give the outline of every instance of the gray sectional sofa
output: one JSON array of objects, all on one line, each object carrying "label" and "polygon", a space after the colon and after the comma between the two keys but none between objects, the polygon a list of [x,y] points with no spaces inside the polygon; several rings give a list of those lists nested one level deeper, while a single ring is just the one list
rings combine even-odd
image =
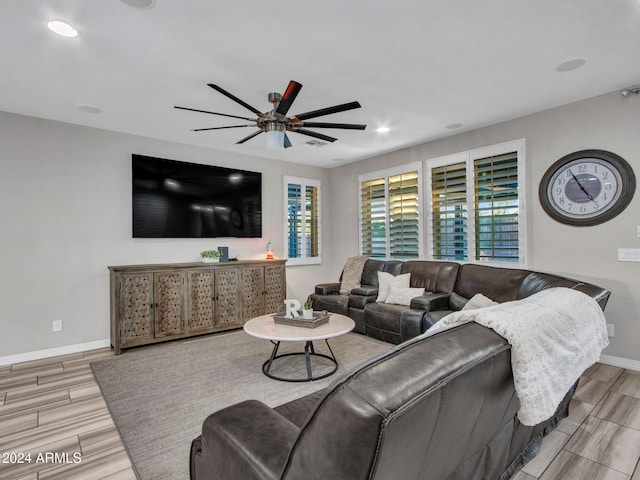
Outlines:
[{"label": "gray sectional sofa", "polygon": [[[421,333],[447,313],[462,308],[468,299],[479,293],[500,302],[523,298],[547,288],[561,286],[579,290],[594,298],[603,310],[611,292],[594,285],[542,273],[445,262],[387,262],[369,259],[362,274],[362,286],[342,295],[334,284],[319,285],[313,297],[315,308],[346,314],[356,320],[359,332],[397,344],[386,352],[354,368],[319,391],[274,408],[255,400],[244,401],[210,414],[203,423],[202,434],[192,442],[190,464],[191,480],[506,480],[512,478],[519,469],[538,452],[543,437],[568,415],[568,406],[577,385],[558,391],[561,400],[552,416],[534,425],[525,425],[518,417],[518,404],[511,361],[512,346],[493,330],[473,322],[433,334]],[[411,273],[411,284],[427,291],[404,306],[377,302],[378,272]]]},{"label": "gray sectional sofa", "polygon": [[[428,261],[386,261],[369,258],[364,265],[361,280],[361,287],[353,289],[350,293],[340,293],[340,282],[317,284],[314,293],[310,295],[314,310],[324,310],[349,316],[357,323],[354,331],[391,343],[398,344],[421,334],[447,314],[459,310],[476,294],[481,294],[499,303],[524,298],[542,290],[553,287],[566,287],[578,290],[594,297],[604,310],[610,292],[592,284],[555,275],[527,270],[495,267],[475,264],[462,264],[454,262]],[[425,293],[412,299],[409,305],[402,305],[376,302],[378,295],[378,272],[387,272],[395,276],[410,273],[410,287],[425,288]]]}]

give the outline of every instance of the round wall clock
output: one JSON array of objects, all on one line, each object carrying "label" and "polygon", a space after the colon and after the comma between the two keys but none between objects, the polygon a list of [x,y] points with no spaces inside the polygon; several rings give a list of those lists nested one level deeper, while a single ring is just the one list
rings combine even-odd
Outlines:
[{"label": "round wall clock", "polygon": [[614,218],[628,206],[634,195],[636,182],[633,170],[625,160],[616,154],[602,150],[583,150],[566,155],[554,163],[544,174],[539,187],[539,199],[546,213],[559,222],[575,226],[590,226],[600,224]]}]

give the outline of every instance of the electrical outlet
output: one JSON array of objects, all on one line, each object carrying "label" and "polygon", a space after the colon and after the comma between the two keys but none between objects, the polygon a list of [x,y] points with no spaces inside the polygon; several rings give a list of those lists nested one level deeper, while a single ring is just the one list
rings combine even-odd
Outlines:
[{"label": "electrical outlet", "polygon": [[61,332],[63,329],[63,321],[61,320],[53,320],[52,325],[52,331],[55,332]]},{"label": "electrical outlet", "polygon": [[609,337],[611,338],[614,337],[614,324],[607,323],[608,338]]}]

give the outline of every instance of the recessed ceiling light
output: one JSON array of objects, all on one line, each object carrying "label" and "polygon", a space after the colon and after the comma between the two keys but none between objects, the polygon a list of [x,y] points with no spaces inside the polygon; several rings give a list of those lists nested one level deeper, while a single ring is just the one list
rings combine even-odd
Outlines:
[{"label": "recessed ceiling light", "polygon": [[120,0],[124,3],[134,8],[143,10],[150,9],[154,7],[156,3],[156,0]]},{"label": "recessed ceiling light", "polygon": [[464,125],[460,123],[453,123],[448,125],[444,128],[452,130],[461,128]]},{"label": "recessed ceiling light", "polygon": [[90,113],[94,114],[101,113],[101,109],[95,106],[85,104],[81,104],[76,106],[77,109],[81,111],[86,113]]},{"label": "recessed ceiling light", "polygon": [[387,133],[391,130],[390,129],[389,127],[382,126],[384,127],[379,127],[376,131],[379,133]]},{"label": "recessed ceiling light", "polygon": [[47,27],[53,32],[59,35],[66,37],[77,37],[79,33],[74,27],[67,22],[59,19],[55,19],[47,22]]},{"label": "recessed ceiling light", "polygon": [[576,59],[571,59],[563,62],[556,66],[556,71],[561,72],[566,72],[570,71],[575,70],[583,66],[586,62],[586,60],[582,58],[574,58]]}]

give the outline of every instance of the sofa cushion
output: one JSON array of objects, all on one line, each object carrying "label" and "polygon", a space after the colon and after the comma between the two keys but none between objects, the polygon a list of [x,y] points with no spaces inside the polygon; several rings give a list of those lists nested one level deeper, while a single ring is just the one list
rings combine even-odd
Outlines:
[{"label": "sofa cushion", "polygon": [[493,306],[498,304],[498,303],[485,296],[481,294],[476,294],[465,304],[462,310],[471,310]]},{"label": "sofa cushion", "polygon": [[361,281],[365,263],[368,259],[368,257],[360,256],[355,256],[347,259],[343,272],[341,282],[340,293],[345,294],[350,293],[353,288],[357,288],[361,286]]},{"label": "sofa cushion", "polygon": [[432,261],[413,260],[404,262],[402,266],[402,273],[411,273],[411,278],[410,287],[425,288],[425,291],[434,292],[444,292],[448,293],[453,291],[456,281],[460,265],[454,262]]},{"label": "sofa cushion", "polygon": [[454,311],[461,310],[466,304],[469,300],[469,298],[460,295],[454,292],[452,292],[449,297],[449,306],[448,304],[449,309]]},{"label": "sofa cushion", "polygon": [[344,315],[348,315],[348,309],[349,295],[320,295],[312,294],[311,297],[313,301],[313,310],[326,310],[329,312],[336,313]]},{"label": "sofa cushion", "polygon": [[385,303],[403,305],[410,306],[412,298],[420,296],[424,294],[424,288],[414,288],[410,287],[406,288],[391,286],[390,291]]},{"label": "sofa cushion", "polygon": [[521,285],[530,272],[525,270],[495,267],[473,264],[465,264],[460,267],[458,279],[455,285],[455,292],[464,297],[471,298],[477,293],[481,293],[497,302],[501,303],[518,299]]},{"label": "sofa cushion", "polygon": [[375,302],[386,302],[386,300],[392,287],[408,288],[410,285],[410,273],[395,276],[389,273],[383,272],[378,272],[378,296]]}]

